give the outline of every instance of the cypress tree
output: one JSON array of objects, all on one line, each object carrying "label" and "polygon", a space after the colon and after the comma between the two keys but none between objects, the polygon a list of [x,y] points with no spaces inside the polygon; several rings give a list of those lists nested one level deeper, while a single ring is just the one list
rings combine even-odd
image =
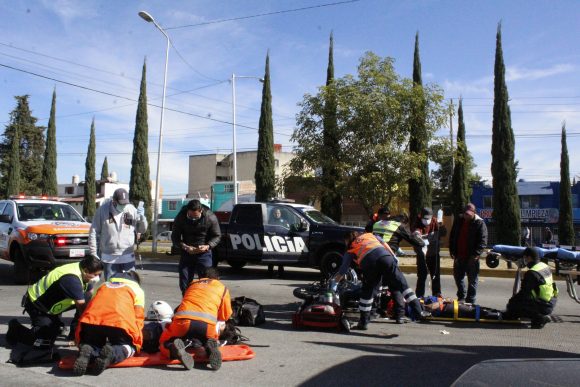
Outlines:
[{"label": "cypress tree", "polygon": [[44,195],[54,196],[58,195],[57,174],[56,175],[57,167],[56,131],[55,117],[56,103],[56,90],[53,90],[51,109],[46,138],[46,144],[42,174],[41,190]]},{"label": "cypress tree", "polygon": [[494,99],[492,133],[492,163],[491,167],[493,190],[493,216],[496,232],[496,243],[515,245],[520,245],[520,207],[516,182],[516,163],[514,159],[515,145],[513,130],[511,126],[511,113],[508,103],[509,99],[507,87],[505,81],[505,69],[501,41],[501,22],[497,27],[494,78]]},{"label": "cypress tree", "polygon": [[266,201],[276,196],[275,181],[275,170],[274,147],[273,131],[272,108],[272,101],[270,85],[269,52],[266,57],[265,73],[262,94],[261,113],[259,122],[258,137],[258,144],[255,174],[256,192],[256,201]]},{"label": "cypress tree", "polygon": [[560,245],[569,245],[574,246],[575,240],[573,220],[573,215],[571,191],[569,167],[569,161],[567,145],[565,123],[562,127],[561,142],[560,181],[560,200],[559,217],[558,240]]},{"label": "cypress tree", "polygon": [[428,137],[426,128],[425,117],[425,101],[423,95],[422,84],[421,65],[419,51],[419,34],[417,31],[415,39],[413,74],[413,81],[415,89],[420,96],[417,101],[413,110],[413,125],[411,132],[409,147],[410,152],[424,160],[419,165],[420,172],[419,177],[414,179],[409,179],[409,212],[411,221],[414,221],[423,207],[432,207],[431,188],[431,184],[429,176],[429,168],[427,154]]},{"label": "cypress tree", "polygon": [[17,106],[10,114],[10,121],[5,130],[4,135],[4,139],[0,147],[0,172],[1,178],[0,185],[6,189],[7,185],[8,172],[11,167],[12,160],[10,156],[12,141],[15,132],[15,128],[18,127],[20,138],[20,192],[30,195],[37,195],[41,194],[41,184],[43,168],[43,158],[45,150],[44,127],[36,125],[37,118],[33,117],[30,110],[28,100],[28,95],[16,96]]},{"label": "cypress tree", "polygon": [[146,63],[144,62],[142,70],[142,76],[136,116],[136,120],[133,143],[133,148],[130,177],[129,192],[130,201],[137,207],[139,201],[143,201],[147,220],[150,222],[152,218],[152,204],[149,163],[148,150],[148,119],[147,104],[146,81]]},{"label": "cypress tree", "polygon": [[101,174],[101,180],[105,180],[107,179],[109,175],[108,168],[108,164],[107,157],[105,157],[105,158],[102,165]]},{"label": "cypress tree", "polygon": [[96,158],[95,123],[93,118],[90,131],[90,138],[85,165],[85,180],[83,206],[83,217],[90,220],[94,216],[96,209],[96,204],[95,200],[96,194],[95,168]]},{"label": "cypress tree", "polygon": [[326,91],[326,96],[324,109],[323,128],[323,143],[325,151],[327,155],[322,166],[322,185],[323,191],[321,197],[321,211],[335,221],[340,222],[342,217],[342,195],[338,186],[340,179],[340,174],[337,166],[339,162],[338,158],[340,149],[338,136],[337,109],[337,101],[335,91],[333,87],[334,79],[333,48],[333,34],[331,31],[330,38],[328,64],[327,70]]},{"label": "cypress tree", "polygon": [[460,97],[458,111],[458,127],[456,145],[456,154],[452,182],[452,205],[453,215],[457,217],[458,215],[462,213],[465,206],[469,201],[468,184],[466,176],[466,163],[468,159],[468,154],[465,139],[465,128],[462,105],[462,99]]},{"label": "cypress tree", "polygon": [[12,195],[18,195],[20,192],[20,128],[16,125],[13,135],[11,147],[10,158],[14,162],[12,162],[8,171],[6,192],[5,195],[6,199]]}]

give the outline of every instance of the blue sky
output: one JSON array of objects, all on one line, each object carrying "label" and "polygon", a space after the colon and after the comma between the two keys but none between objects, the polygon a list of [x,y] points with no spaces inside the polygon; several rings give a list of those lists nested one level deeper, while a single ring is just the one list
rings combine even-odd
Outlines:
[{"label": "blue sky", "polygon": [[[329,33],[335,32],[335,75],[355,74],[357,63],[366,50],[394,58],[397,71],[404,76],[411,77],[415,31],[420,33],[420,50],[424,82],[437,83],[444,89],[446,98],[463,97],[468,146],[475,159],[477,173],[490,180],[494,50],[497,22],[502,21],[503,49],[516,143],[516,157],[520,162],[520,177],[529,180],[559,180],[561,122],[566,121],[571,175],[580,175],[580,89],[579,1],[399,1],[367,0],[246,19],[179,28],[174,27],[334,3],[340,0],[140,1],[1,0],[0,64],[37,74],[36,76],[0,66],[0,121],[4,127],[15,104],[13,96],[29,94],[31,107],[40,124],[46,125],[53,87],[57,92],[58,183],[67,183],[75,173],[83,177],[91,119],[95,117],[97,142],[97,174],[106,155],[110,171],[116,171],[122,181],[128,182],[136,108],[142,64],[147,57],[148,102],[160,105],[166,38],[157,30],[136,15],[141,10],[148,11],[169,34],[176,48],[170,51],[166,106],[174,110],[165,113],[161,181],[166,196],[187,193],[188,155],[231,151],[231,74],[263,77],[266,52],[270,51],[275,141],[291,151],[290,136],[294,128],[297,105],[305,93],[314,93],[325,82]],[[238,127],[238,150],[256,149],[262,85],[251,78],[236,81],[237,123],[250,128]],[[160,116],[159,108],[148,108],[151,179],[155,179]],[[84,87],[80,88],[41,77],[47,77]],[[448,135],[448,126],[439,132]]]}]

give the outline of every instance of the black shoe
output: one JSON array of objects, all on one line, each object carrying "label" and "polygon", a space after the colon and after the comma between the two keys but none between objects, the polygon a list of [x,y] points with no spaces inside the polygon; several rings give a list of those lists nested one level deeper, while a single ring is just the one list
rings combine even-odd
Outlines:
[{"label": "black shoe", "polygon": [[221,367],[222,361],[222,356],[217,341],[214,339],[208,339],[205,346],[206,351],[209,361],[210,367],[211,365],[212,370],[217,371]]},{"label": "black shoe", "polygon": [[17,319],[11,319],[8,324],[8,329],[5,338],[6,343],[11,346],[14,346],[19,342],[18,337],[18,329],[21,324]]},{"label": "black shoe", "polygon": [[359,322],[356,326],[352,327],[353,330],[368,330],[368,324],[363,323]]},{"label": "black shoe", "polygon": [[548,316],[543,316],[540,318],[532,320],[531,327],[533,329],[542,329],[547,323],[551,321],[550,317]]},{"label": "black shoe", "polygon": [[171,357],[174,359],[178,359],[181,363],[187,370],[191,370],[194,366],[194,360],[192,355],[187,352],[185,344],[181,339],[178,338],[174,340],[170,349]]},{"label": "black shoe", "polygon": [[73,366],[73,374],[77,376],[81,376],[85,374],[88,366],[90,362],[91,355],[93,351],[93,349],[90,345],[86,344],[81,344],[78,356]]},{"label": "black shoe", "polygon": [[101,350],[99,356],[95,361],[94,371],[96,375],[100,375],[105,369],[109,367],[113,360],[114,354],[113,348],[107,343]]}]

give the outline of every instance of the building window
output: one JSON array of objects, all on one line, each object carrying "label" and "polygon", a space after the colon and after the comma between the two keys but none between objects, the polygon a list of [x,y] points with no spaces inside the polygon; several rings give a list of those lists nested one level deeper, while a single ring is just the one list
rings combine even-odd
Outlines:
[{"label": "building window", "polygon": [[529,209],[540,208],[540,196],[536,195],[526,195],[524,196],[520,196],[520,200],[521,208],[524,209]]},{"label": "building window", "polygon": [[177,201],[169,201],[168,204],[168,209],[171,211],[175,211],[177,208]]},{"label": "building window", "polygon": [[74,194],[74,187],[70,186],[72,187],[65,187],[65,194],[70,195]]},{"label": "building window", "polygon": [[493,196],[483,196],[483,208],[493,208],[492,197]]},{"label": "building window", "polygon": [[234,185],[232,184],[226,184],[228,185],[224,185],[224,191],[222,192],[234,192]]}]

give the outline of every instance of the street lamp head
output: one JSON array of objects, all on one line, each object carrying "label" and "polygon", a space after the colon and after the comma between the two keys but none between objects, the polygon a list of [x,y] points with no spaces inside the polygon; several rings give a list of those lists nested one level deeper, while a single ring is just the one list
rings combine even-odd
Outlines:
[{"label": "street lamp head", "polygon": [[148,12],[144,11],[140,11],[138,14],[141,18],[148,22],[154,22],[154,20],[153,18]]},{"label": "street lamp head", "polygon": [[257,79],[259,80],[259,82],[263,83],[266,81],[264,80],[266,79],[262,78]]}]

